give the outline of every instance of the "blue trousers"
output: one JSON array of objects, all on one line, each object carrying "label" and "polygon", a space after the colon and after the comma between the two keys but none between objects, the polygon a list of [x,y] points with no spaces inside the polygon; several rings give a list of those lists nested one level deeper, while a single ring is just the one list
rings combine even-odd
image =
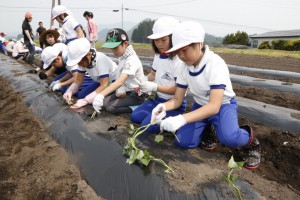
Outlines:
[{"label": "blue trousers", "polygon": [[[202,120],[184,125],[183,127],[179,128],[176,134],[180,142],[174,140],[175,144],[180,147],[188,149],[194,148],[198,147],[201,141],[203,135],[203,131],[206,126],[210,124],[213,124],[217,134],[218,139],[220,142],[222,144],[229,147],[234,148],[242,147],[248,144],[250,139],[250,134],[244,129],[239,128],[238,121],[238,115],[237,108],[238,108],[236,100],[233,98],[230,104],[223,104],[220,109],[219,113]],[[192,111],[197,109],[202,106],[194,102],[193,108],[192,106]]]},{"label": "blue trousers", "polygon": [[[166,100],[158,97],[154,100],[148,100],[142,104],[137,108],[134,110],[131,116],[131,121],[135,123],[141,124],[141,126],[143,126],[149,124],[151,120],[152,111],[159,103],[163,103],[169,100]],[[166,112],[166,117],[179,115],[184,113],[187,105],[186,100],[184,100],[181,106],[177,109],[169,111]],[[160,129],[159,125],[152,125],[145,131],[149,133],[153,133],[157,134],[160,133]]]},{"label": "blue trousers", "polygon": [[[90,77],[86,76],[85,76],[82,84],[79,88],[77,93],[74,95],[79,99],[85,98],[88,94],[89,94],[97,89],[100,85],[100,83],[98,82],[93,81]],[[58,80],[65,76],[68,72],[69,71],[66,71],[59,75],[54,78],[54,81]],[[68,88],[68,86],[63,86],[60,89],[64,94]]]},{"label": "blue trousers", "polygon": [[4,53],[8,52],[7,51],[5,46],[4,43],[0,42],[0,50]]}]

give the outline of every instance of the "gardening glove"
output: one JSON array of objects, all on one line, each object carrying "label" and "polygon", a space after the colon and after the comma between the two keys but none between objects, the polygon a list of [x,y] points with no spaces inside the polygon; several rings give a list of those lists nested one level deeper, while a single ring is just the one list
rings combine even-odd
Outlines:
[{"label": "gardening glove", "polygon": [[92,104],[97,95],[96,91],[95,91],[91,93],[84,98],[89,104]]},{"label": "gardening glove", "polygon": [[174,117],[169,117],[161,121],[160,126],[161,131],[164,130],[175,133],[179,128],[183,126],[187,123],[184,117],[182,116],[184,115],[178,115]]},{"label": "gardening glove", "polygon": [[103,106],[104,96],[101,94],[97,94],[97,95],[94,100],[93,103],[93,108],[94,108],[96,112],[100,113],[101,107]]},{"label": "gardening glove", "polygon": [[59,80],[55,80],[57,81],[53,81],[50,85],[49,87],[52,91],[53,86],[58,83],[59,83]]},{"label": "gardening glove", "polygon": [[76,102],[77,103],[73,105],[69,108],[76,109],[80,108],[88,104],[88,101],[85,99],[80,99]]},{"label": "gardening glove", "polygon": [[35,46],[33,45],[35,45],[34,41],[30,40],[31,45]]},{"label": "gardening glove", "polygon": [[162,119],[166,116],[166,108],[164,104],[162,103],[159,104],[152,110],[151,123],[160,123]]},{"label": "gardening glove", "polygon": [[53,86],[52,91],[54,91],[58,90],[62,87],[60,82],[57,83]]},{"label": "gardening glove", "polygon": [[142,93],[148,93],[153,91],[157,91],[158,87],[158,84],[154,82],[146,81],[145,82],[141,82],[139,85],[140,88]]},{"label": "gardening glove", "polygon": [[126,96],[126,90],[124,86],[122,86],[118,88],[115,93],[118,98],[122,98]]},{"label": "gardening glove", "polygon": [[63,97],[65,100],[69,105],[72,104],[72,97],[73,93],[69,91],[66,91],[63,96]]}]

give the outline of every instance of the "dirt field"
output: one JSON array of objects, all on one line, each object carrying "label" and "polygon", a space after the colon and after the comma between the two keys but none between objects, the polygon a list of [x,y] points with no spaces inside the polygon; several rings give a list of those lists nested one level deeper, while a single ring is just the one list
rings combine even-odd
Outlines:
[{"label": "dirt field", "polygon": [[[65,151],[49,137],[45,128],[25,105],[20,94],[14,92],[4,79],[0,77],[0,167],[0,199],[97,199],[95,192],[83,181],[79,172],[69,160]],[[253,125],[256,134],[262,145],[262,162],[258,170],[241,175],[250,185],[267,199],[300,199],[300,137],[296,134],[253,123],[246,118],[240,117],[240,123],[249,123]],[[279,59],[267,57],[239,55],[231,55],[221,54],[227,63],[240,66],[300,72],[300,59],[282,58]],[[299,95],[288,93],[280,93],[265,89],[242,86],[238,84],[234,84],[234,89],[238,96],[256,100],[267,103],[300,110],[300,99]],[[226,149],[221,147],[218,151],[225,156],[231,153]],[[219,164],[215,159],[208,159],[208,164],[212,166]],[[262,78],[256,73],[250,75]],[[254,176],[259,176],[260,180],[255,180]],[[149,55],[149,52],[143,53],[139,55]],[[284,80],[287,82],[296,82],[293,80]],[[180,165],[177,170],[180,170]]]}]

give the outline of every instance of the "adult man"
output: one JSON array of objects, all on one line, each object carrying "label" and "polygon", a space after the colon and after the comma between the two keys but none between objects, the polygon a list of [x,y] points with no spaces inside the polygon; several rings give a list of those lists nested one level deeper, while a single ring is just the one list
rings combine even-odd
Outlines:
[{"label": "adult man", "polygon": [[31,27],[30,23],[32,20],[32,13],[28,11],[25,14],[25,18],[22,25],[22,31],[24,38],[24,42],[28,49],[30,54],[29,53],[28,60],[28,64],[29,64],[33,65],[34,63],[35,46],[34,39],[32,31],[32,27]]},{"label": "adult man", "polygon": [[[43,22],[39,22],[39,26],[36,31],[36,36],[39,37],[40,37],[41,34],[45,31],[47,30],[43,27]],[[43,41],[40,40],[40,46],[43,50],[44,46]]]}]

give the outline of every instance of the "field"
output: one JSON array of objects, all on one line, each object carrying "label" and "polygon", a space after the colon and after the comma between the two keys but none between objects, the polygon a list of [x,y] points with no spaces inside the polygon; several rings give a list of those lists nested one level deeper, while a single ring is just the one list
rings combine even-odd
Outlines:
[{"label": "field", "polygon": [[[57,144],[58,141],[49,136],[50,127],[40,121],[26,105],[21,93],[17,92],[11,87],[6,78],[0,76],[0,83],[1,92],[0,97],[0,145],[0,199],[97,199],[95,192],[83,180],[89,179],[75,166],[76,163],[68,151],[66,151]],[[253,189],[266,199],[300,199],[300,141],[299,132],[290,131],[274,127],[267,124],[255,122],[247,117],[239,115],[240,124],[249,123],[253,126],[255,132],[262,145],[262,162],[259,168],[252,172],[246,170],[240,171],[240,179],[250,184]],[[171,137],[165,147],[159,146],[165,150],[170,148],[172,153],[161,152],[157,149],[156,153],[166,158],[169,156],[168,162],[175,170],[174,174],[166,175],[169,184],[180,192],[191,193],[200,191],[188,183],[194,183],[198,185],[207,184],[207,180],[215,181],[220,178],[217,174],[226,170],[226,164],[232,152],[228,149],[219,145],[216,152],[208,153],[200,149],[185,151],[174,148]],[[300,59],[299,52],[268,52],[260,53],[256,50],[247,51],[214,49],[228,64],[250,68],[270,69],[300,73]],[[291,92],[281,92],[267,88],[235,83],[233,85],[237,96],[269,104],[300,111],[300,94]],[[231,74],[254,77],[264,79],[280,81],[287,85],[300,84],[300,78],[295,78],[267,75],[255,72],[242,72],[235,70],[230,70]],[[148,56],[152,54],[148,46],[136,46],[136,50],[139,55]],[[117,119],[121,128],[126,126],[126,114],[111,119]],[[193,174],[199,168],[197,161],[201,163],[203,175]],[[105,132],[98,135],[108,138],[113,137]],[[1,54],[2,65],[6,60],[6,56]],[[293,118],[300,120],[300,114],[294,114]],[[15,76],[26,76],[26,74],[16,72]],[[93,188],[100,195],[99,190]]]}]

